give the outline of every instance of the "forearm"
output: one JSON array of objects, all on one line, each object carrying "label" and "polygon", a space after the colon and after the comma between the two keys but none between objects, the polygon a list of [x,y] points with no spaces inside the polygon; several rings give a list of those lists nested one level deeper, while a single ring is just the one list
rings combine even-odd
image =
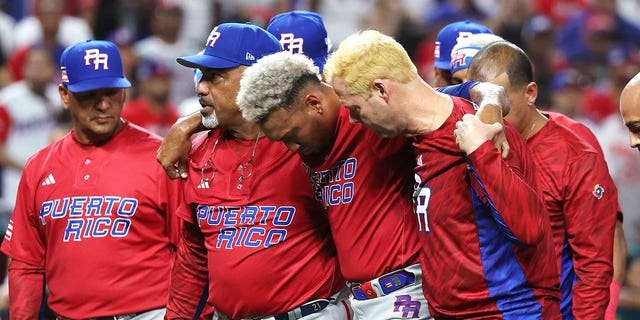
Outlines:
[{"label": "forearm", "polygon": [[624,231],[622,226],[622,222],[618,220],[616,226],[614,235],[613,256],[613,280],[623,283],[626,273],[627,253],[627,243],[625,238]]},{"label": "forearm", "polygon": [[13,259],[9,264],[9,294],[11,319],[23,319],[28,320],[37,319],[43,302],[44,292],[44,277],[45,273],[43,267],[32,265]]},{"label": "forearm", "polygon": [[518,175],[512,169],[489,144],[486,143],[469,155],[469,160],[472,165],[473,173],[482,189],[476,191],[484,194],[488,201],[494,218],[505,234],[513,240],[525,245],[535,245],[541,240],[549,226],[543,218],[546,213],[544,205],[537,192]]},{"label": "forearm", "polygon": [[[572,290],[573,294],[573,313],[578,318],[591,317],[602,318],[609,302],[610,287],[614,271],[613,261],[614,253],[614,239],[617,220],[617,195],[612,191],[614,183],[610,177],[605,162],[591,153],[575,160],[575,164],[567,169],[566,195],[564,203],[564,216],[569,244],[573,253],[573,265],[577,280]],[[595,191],[594,185],[598,186]]]},{"label": "forearm", "polygon": [[[508,114],[510,110],[510,102],[507,94],[503,87],[487,82],[478,83],[470,89],[469,93],[471,100],[479,106],[478,112],[477,113],[483,123],[487,123],[502,122],[502,118]],[[482,111],[488,107],[490,113],[485,115],[481,115],[486,111]],[[499,119],[495,118],[498,111],[500,115]],[[485,122],[485,118],[487,121],[494,120],[491,122]],[[493,110],[497,108],[498,110]]]},{"label": "forearm", "polygon": [[178,244],[176,261],[171,275],[170,284],[169,297],[167,305],[167,314],[166,319],[178,319],[193,318],[196,313],[200,299],[206,291],[206,285],[208,277],[207,266],[207,252],[204,246],[204,239],[202,234],[196,226],[188,222],[184,222],[181,234],[181,238]]}]

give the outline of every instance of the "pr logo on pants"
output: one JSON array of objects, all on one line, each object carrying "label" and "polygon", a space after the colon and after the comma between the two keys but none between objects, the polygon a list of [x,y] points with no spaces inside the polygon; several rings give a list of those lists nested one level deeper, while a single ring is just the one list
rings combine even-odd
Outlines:
[{"label": "pr logo on pants", "polygon": [[402,312],[402,318],[419,318],[419,313],[421,305],[421,302],[417,300],[412,300],[411,295],[397,295],[394,304],[394,312]]}]

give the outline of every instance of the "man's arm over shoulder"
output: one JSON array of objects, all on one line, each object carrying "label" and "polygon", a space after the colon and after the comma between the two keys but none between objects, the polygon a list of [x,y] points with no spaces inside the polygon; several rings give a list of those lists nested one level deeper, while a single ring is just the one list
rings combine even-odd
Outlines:
[{"label": "man's arm over shoulder", "polygon": [[[192,319],[199,311],[202,306],[200,301],[205,301],[208,294],[207,279],[208,281],[207,262],[207,250],[204,244],[204,237],[198,226],[183,220],[178,244],[176,259],[170,279],[169,299],[167,305],[167,314],[165,319]],[[205,313],[210,313],[210,310],[205,310]]]},{"label": "man's arm over shoulder", "polygon": [[196,133],[202,131],[207,130],[202,123],[202,115],[198,111],[182,118],[172,125],[159,148],[156,155],[156,159],[164,169],[167,175],[172,179],[180,178],[185,179],[187,175],[188,156],[191,149],[191,136]]}]

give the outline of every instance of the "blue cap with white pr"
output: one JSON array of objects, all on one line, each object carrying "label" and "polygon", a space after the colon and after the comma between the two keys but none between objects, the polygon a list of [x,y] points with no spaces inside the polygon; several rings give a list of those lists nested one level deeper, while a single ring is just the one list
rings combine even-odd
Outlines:
[{"label": "blue cap with white pr", "polygon": [[473,34],[486,33],[493,34],[493,32],[487,27],[481,24],[468,20],[452,23],[442,28],[438,34],[436,40],[436,44],[434,54],[435,61],[434,62],[434,66],[439,69],[450,70],[451,64],[451,52],[453,48],[460,39],[467,37]]},{"label": "blue cap with white pr", "polygon": [[181,65],[192,68],[202,68],[221,69],[235,67],[241,65],[250,66],[263,56],[282,51],[282,47],[279,41],[271,34],[265,30],[255,25],[244,23],[224,23],[215,27],[208,36],[203,52],[195,55],[185,56],[177,58],[176,61]]},{"label": "blue cap with white pr", "polygon": [[278,38],[284,49],[294,53],[303,54],[312,59],[321,72],[327,59],[331,44],[322,17],[318,14],[313,12],[302,10],[297,10],[278,14],[271,19],[266,30]]},{"label": "blue cap with white pr", "polygon": [[451,74],[453,74],[460,70],[468,69],[471,62],[473,58],[482,48],[479,46],[465,46],[457,49],[451,53],[451,61],[450,70]]},{"label": "blue cap with white pr", "polygon": [[122,60],[118,49],[114,43],[108,41],[98,40],[88,40],[86,41],[77,43],[65,49],[62,54],[60,59],[60,63],[62,75],[62,84],[66,86],[68,90],[74,93],[106,88],[126,88],[131,87],[131,83],[124,76]]}]

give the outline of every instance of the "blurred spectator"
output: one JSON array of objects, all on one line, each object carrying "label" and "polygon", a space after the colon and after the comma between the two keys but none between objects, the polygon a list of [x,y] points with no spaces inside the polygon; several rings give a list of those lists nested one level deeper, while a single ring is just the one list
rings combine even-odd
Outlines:
[{"label": "blurred spectator", "polygon": [[601,67],[606,64],[606,56],[612,46],[625,45],[637,48],[640,46],[640,29],[617,14],[615,0],[609,1],[588,0],[586,8],[567,21],[565,25],[558,33],[556,45],[561,50],[567,65],[579,68],[587,68],[594,69],[596,76],[602,76]]},{"label": "blurred spectator", "polygon": [[553,106],[553,110],[563,114],[571,118],[578,119],[582,118],[582,112],[580,108],[583,100],[583,91],[592,84],[593,80],[589,75],[579,71],[580,70],[570,68],[557,73],[554,75],[550,84],[551,102],[551,106]]},{"label": "blurred spectator", "polygon": [[361,24],[363,30],[370,29],[379,31],[396,39],[403,46],[410,56],[414,56],[417,47],[422,37],[422,34],[419,26],[408,13],[405,8],[402,1],[392,0],[374,0],[373,5],[363,17]]},{"label": "blurred spectator", "polygon": [[[0,91],[0,105],[6,112],[8,116],[6,120],[9,128],[7,139],[0,157],[1,164],[4,168],[2,183],[2,196],[0,200],[0,218],[8,219],[15,203],[17,188],[23,166],[31,155],[48,144],[50,135],[56,124],[57,115],[62,108],[59,102],[57,86],[53,84],[55,77],[55,68],[48,51],[41,48],[35,47],[27,53],[24,68],[24,79],[8,86]],[[7,228],[5,224],[1,229]]]},{"label": "blurred spectator", "polygon": [[483,21],[488,17],[478,8],[473,0],[435,0],[436,3],[431,10],[426,13],[423,24],[428,28],[438,28],[455,21],[466,20]]},{"label": "blurred spectator", "polygon": [[608,52],[605,66],[603,66],[606,71],[606,78],[597,79],[598,81],[593,85],[585,89],[583,93],[583,108],[580,112],[586,121],[590,122],[595,126],[599,126],[603,120],[614,114],[618,115],[620,100],[620,95],[624,87],[640,70],[640,58],[637,50],[624,46],[612,47]]},{"label": "blurred spectator", "polygon": [[170,100],[169,94],[169,90],[172,80],[172,70],[161,62],[150,59],[144,59],[138,64],[137,75],[139,96],[125,104],[122,113],[122,117],[161,136],[165,135],[169,128],[179,117],[177,110],[177,106]]},{"label": "blurred spectator", "polygon": [[15,25],[15,20],[8,14],[3,10],[2,5],[2,0],[0,0],[0,55],[5,59],[10,55],[14,48],[13,29]]},{"label": "blurred spectator", "polygon": [[92,34],[86,22],[80,18],[68,16],[64,14],[65,6],[64,0],[37,0],[34,5],[34,15],[25,18],[19,21],[14,28],[15,50],[9,58],[8,62],[12,77],[14,81],[22,80],[23,76],[22,72],[25,59],[32,47],[37,46],[44,48],[48,51],[55,63],[56,68],[62,52],[66,46],[92,38]]},{"label": "blurred spectator", "polygon": [[566,21],[578,12],[579,12],[586,7],[586,0],[534,0],[535,7],[538,13],[550,17],[555,26],[563,26]]},{"label": "blurred spectator", "polygon": [[522,33],[521,37],[523,44],[522,48],[526,51],[533,63],[536,82],[539,88],[537,102],[543,109],[547,108],[551,105],[550,86],[556,67],[557,52],[553,44],[555,32],[553,23],[551,19],[544,15],[536,15],[527,19],[522,28]]},{"label": "blurred spectator", "polygon": [[[119,49],[122,60],[124,73],[126,78],[129,79],[135,80],[135,72],[137,65],[138,58],[133,47],[134,40],[132,33],[127,29],[122,27],[113,31],[106,39],[107,40],[115,44]],[[139,87],[135,86],[130,88],[127,94],[127,100],[138,95],[137,91]]]},{"label": "blurred spectator", "polygon": [[362,29],[361,22],[363,18],[372,6],[372,1],[368,0],[317,0],[317,12],[321,15],[324,20],[329,37],[336,46],[349,35]]},{"label": "blurred spectator", "polygon": [[16,25],[14,30],[15,44],[16,48],[44,42],[47,47],[51,48],[52,44],[56,42],[65,47],[84,40],[91,39],[93,35],[89,26],[86,21],[81,18],[65,15],[65,4],[64,0],[36,0],[33,9],[33,15],[27,17],[19,21]]},{"label": "blurred spectator", "polygon": [[493,32],[500,35],[506,40],[515,44],[521,48],[523,44],[522,38],[522,29],[524,24],[532,15],[532,5],[530,0],[503,0],[499,8],[501,9],[492,16],[487,19],[486,24]]},{"label": "blurred spectator", "polygon": [[151,25],[152,35],[135,43],[133,47],[136,54],[140,59],[157,59],[172,69],[173,77],[170,92],[170,97],[172,101],[179,102],[189,97],[193,96],[194,92],[192,84],[192,71],[186,68],[183,68],[175,62],[176,57],[187,55],[198,50],[197,48],[190,47],[179,35],[183,22],[183,11],[182,6],[178,1],[172,0],[161,0],[153,10],[153,15],[151,21]]}]

